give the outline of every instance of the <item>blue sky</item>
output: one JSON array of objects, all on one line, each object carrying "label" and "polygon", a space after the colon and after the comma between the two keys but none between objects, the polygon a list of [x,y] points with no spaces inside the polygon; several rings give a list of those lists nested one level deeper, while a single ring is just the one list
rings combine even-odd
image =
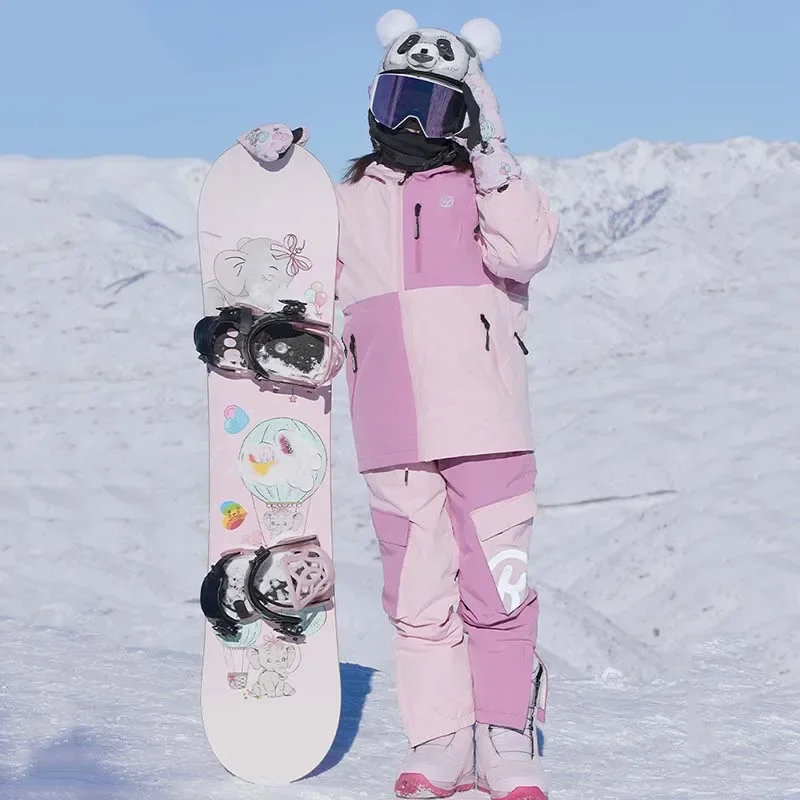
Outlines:
[{"label": "blue sky", "polygon": [[[348,159],[370,149],[366,129],[366,90],[382,56],[373,25],[393,3],[370,0],[252,2],[209,0],[0,0],[0,153],[69,157],[124,153],[158,156],[194,156],[211,160],[248,127],[272,120],[310,127],[310,147],[337,177]],[[610,147],[631,137],[659,140],[707,141],[742,135],[771,139],[800,139],[800,0],[637,0],[415,0],[398,6],[412,12],[420,23],[457,30],[469,17],[488,16],[501,27],[504,51],[485,68],[498,95],[513,151],[548,156],[572,156]]]}]

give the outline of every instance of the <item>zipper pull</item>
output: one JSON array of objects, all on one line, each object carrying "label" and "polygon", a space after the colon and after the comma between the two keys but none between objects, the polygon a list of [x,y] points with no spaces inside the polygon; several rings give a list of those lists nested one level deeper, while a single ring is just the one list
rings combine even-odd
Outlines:
[{"label": "zipper pull", "polygon": [[350,345],[349,349],[353,359],[353,371],[355,374],[358,370],[358,365],[356,351],[356,347],[355,338],[353,334],[351,334],[350,341]]},{"label": "zipper pull", "polygon": [[526,356],[530,353],[523,341],[520,337],[516,331],[513,336],[517,339],[519,345],[523,352]]},{"label": "zipper pull", "polygon": [[484,314],[480,314],[480,319],[484,326],[486,331],[486,336],[485,347],[486,351],[490,351],[490,337],[489,333],[490,329],[490,324],[488,320]]},{"label": "zipper pull", "polygon": [[415,231],[414,238],[419,240],[420,236],[420,222],[421,204],[417,203],[414,208],[415,220]]}]

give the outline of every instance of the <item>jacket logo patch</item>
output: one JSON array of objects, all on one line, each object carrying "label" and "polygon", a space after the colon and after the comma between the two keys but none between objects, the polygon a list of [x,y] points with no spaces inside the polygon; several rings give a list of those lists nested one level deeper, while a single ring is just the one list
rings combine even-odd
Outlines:
[{"label": "jacket logo patch", "polygon": [[451,195],[443,195],[440,199],[440,206],[444,208],[448,208],[454,206],[454,197]]}]

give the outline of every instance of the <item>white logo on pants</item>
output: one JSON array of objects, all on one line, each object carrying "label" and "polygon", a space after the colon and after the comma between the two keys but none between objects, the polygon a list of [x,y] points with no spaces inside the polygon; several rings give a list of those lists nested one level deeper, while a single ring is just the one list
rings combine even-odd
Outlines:
[{"label": "white logo on pants", "polygon": [[[509,613],[515,609],[522,603],[527,591],[527,567],[528,553],[519,549],[507,549],[499,552],[488,562],[489,567],[495,580],[500,597],[505,609]],[[521,570],[516,580],[512,580],[516,569],[519,569],[519,563],[523,564]]]}]

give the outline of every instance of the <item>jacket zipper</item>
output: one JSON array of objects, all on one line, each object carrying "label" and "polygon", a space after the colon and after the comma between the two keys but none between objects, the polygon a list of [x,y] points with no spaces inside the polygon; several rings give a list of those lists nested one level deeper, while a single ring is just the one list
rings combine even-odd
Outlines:
[{"label": "jacket zipper", "polygon": [[[480,314],[480,319],[484,327],[486,332],[485,348],[488,352],[490,349],[490,323],[484,314]],[[514,337],[517,341],[519,346],[526,357],[529,353],[529,350],[517,332],[514,332]]]},{"label": "jacket zipper", "polygon": [[356,343],[355,339],[354,334],[351,334],[349,348],[353,361],[353,371],[355,374],[358,370],[358,366],[356,350]]},{"label": "jacket zipper", "polygon": [[484,327],[486,332],[485,347],[486,351],[490,351],[490,324],[488,320],[484,314],[480,314],[480,319]]},{"label": "jacket zipper", "polygon": [[408,172],[402,180],[398,182],[396,201],[397,205],[394,210],[397,215],[397,220],[396,227],[392,232],[397,258],[397,262],[394,266],[398,288],[402,292],[406,287],[406,270],[405,261],[407,257],[405,245],[404,228],[404,185],[406,180],[411,177],[412,172]]}]

